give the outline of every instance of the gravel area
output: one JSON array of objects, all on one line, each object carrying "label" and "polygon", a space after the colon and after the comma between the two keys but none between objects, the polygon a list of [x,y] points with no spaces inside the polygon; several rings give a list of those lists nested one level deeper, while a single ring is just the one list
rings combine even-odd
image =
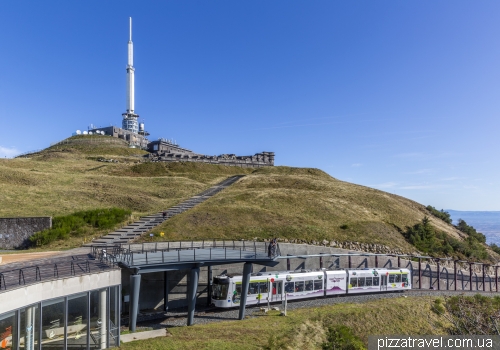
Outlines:
[{"label": "gravel area", "polygon": [[[362,303],[375,300],[413,296],[449,296],[458,295],[464,293],[472,295],[480,293],[489,296],[496,294],[488,292],[444,291],[420,290],[412,290],[412,291],[388,293],[384,294],[371,294],[344,296],[330,297],[288,302],[287,310],[292,310],[304,308],[313,308],[328,305],[347,303]],[[139,316],[140,321],[137,325],[138,327],[149,327],[155,329],[166,327],[171,327],[186,326],[187,322],[187,308],[181,308],[164,313],[157,313],[149,316],[152,319],[147,320],[148,316]],[[214,322],[236,320],[238,319],[239,309],[226,309],[197,306],[195,313],[194,324],[206,324]],[[253,318],[263,315],[261,308],[268,308],[265,303],[258,306],[254,305],[246,307],[246,318]],[[279,303],[273,303],[270,308],[282,305]]]}]

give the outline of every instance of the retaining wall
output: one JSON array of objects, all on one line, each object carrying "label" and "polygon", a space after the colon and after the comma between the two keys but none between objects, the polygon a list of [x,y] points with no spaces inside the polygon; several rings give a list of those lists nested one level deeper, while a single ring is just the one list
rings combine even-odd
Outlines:
[{"label": "retaining wall", "polygon": [[19,217],[17,218],[0,218],[0,249],[13,249],[22,247],[27,245],[29,237],[30,237],[35,233],[52,227],[52,217]]}]

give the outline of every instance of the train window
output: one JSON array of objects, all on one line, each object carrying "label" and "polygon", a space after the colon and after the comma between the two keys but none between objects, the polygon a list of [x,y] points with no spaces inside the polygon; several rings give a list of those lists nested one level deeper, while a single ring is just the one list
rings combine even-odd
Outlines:
[{"label": "train window", "polygon": [[216,300],[224,300],[227,298],[228,288],[229,285],[227,284],[214,284],[213,287],[212,298]]},{"label": "train window", "polygon": [[396,283],[400,283],[401,281],[401,276],[402,275],[399,274],[395,275],[395,281]]},{"label": "train window", "polygon": [[370,287],[368,286],[372,286],[372,277],[366,277],[365,280],[365,286]]},{"label": "train window", "polygon": [[236,284],[236,288],[235,289],[238,295],[241,295],[242,285],[243,284]]},{"label": "train window", "polygon": [[359,277],[358,280],[358,287],[364,287],[365,285],[365,278],[363,277]]},{"label": "train window", "polygon": [[259,283],[257,282],[252,282],[254,283],[249,283],[249,287],[248,294],[258,294]]},{"label": "train window", "polygon": [[389,275],[389,283],[395,283],[395,275]]},{"label": "train window", "polygon": [[304,281],[297,281],[299,282],[295,282],[295,291],[298,292],[303,292],[304,290]]},{"label": "train window", "polygon": [[306,281],[305,284],[305,290],[308,291],[312,291],[314,289],[314,285],[312,280],[310,281]]},{"label": "train window", "polygon": [[260,293],[268,293],[268,283],[266,282],[260,282]]},{"label": "train window", "polygon": [[293,293],[294,291],[294,282],[285,282],[285,292],[289,293]]},{"label": "train window", "polygon": [[358,285],[358,279],[354,277],[355,278],[351,278],[350,281],[350,283],[352,287],[357,287]]},{"label": "train window", "polygon": [[322,280],[315,280],[314,283],[314,290],[321,290],[322,288]]},{"label": "train window", "polygon": [[404,283],[408,283],[408,274],[402,274],[402,282]]},{"label": "train window", "polygon": [[373,286],[379,286],[379,277],[373,277]]}]

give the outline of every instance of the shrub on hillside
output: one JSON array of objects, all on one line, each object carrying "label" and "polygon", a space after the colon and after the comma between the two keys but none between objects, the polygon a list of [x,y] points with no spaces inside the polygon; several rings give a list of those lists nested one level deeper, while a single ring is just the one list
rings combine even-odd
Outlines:
[{"label": "shrub on hillside", "polygon": [[404,235],[407,240],[419,250],[424,253],[434,256],[440,256],[444,255],[451,256],[455,256],[461,258],[469,258],[481,260],[487,259],[488,255],[482,241],[477,239],[475,235],[470,235],[464,242],[447,235],[446,233],[438,231],[431,225],[428,217],[424,217],[423,221],[418,223],[412,227],[408,227]]},{"label": "shrub on hillside", "polygon": [[459,218],[457,226],[456,224],[456,226],[460,231],[465,233],[470,237],[471,237],[480,242],[484,243],[486,242],[486,238],[484,234],[477,232],[475,228],[473,227],[468,225],[464,220],[460,219]]},{"label": "shrub on hillside", "polygon": [[32,245],[42,246],[50,243],[56,240],[68,238],[70,236],[78,236],[84,233],[86,228],[91,227],[99,229],[111,229],[117,224],[123,221],[131,214],[130,210],[115,208],[109,209],[98,209],[78,212],[65,216],[58,216],[53,218],[53,223],[52,228],[36,233],[28,239]]},{"label": "shrub on hillside", "polygon": [[477,294],[474,296],[464,296],[464,295],[449,297],[445,297],[444,307],[439,308],[433,307],[434,311],[446,318],[452,325],[448,332],[453,335],[498,335],[498,323],[500,319],[500,297],[496,296],[492,298]]},{"label": "shrub on hillside", "polygon": [[437,210],[435,207],[428,205],[426,208],[432,215],[440,219],[449,224],[452,224],[452,220],[450,214],[442,209],[440,210],[442,211]]},{"label": "shrub on hillside", "polygon": [[348,327],[343,325],[337,325],[328,327],[327,337],[327,341],[322,344],[322,350],[365,350],[366,348],[361,340],[353,334],[352,330]]}]

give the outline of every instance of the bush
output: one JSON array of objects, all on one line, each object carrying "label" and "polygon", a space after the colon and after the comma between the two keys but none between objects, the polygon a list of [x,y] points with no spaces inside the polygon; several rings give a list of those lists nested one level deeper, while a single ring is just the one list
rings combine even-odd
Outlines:
[{"label": "bush", "polygon": [[355,336],[350,328],[346,326],[342,325],[337,325],[328,327],[327,337],[327,341],[322,344],[322,350],[364,350],[366,349],[363,343],[359,338]]},{"label": "bush", "polygon": [[109,209],[98,209],[78,212],[65,216],[58,216],[53,218],[53,223],[52,228],[36,233],[29,239],[31,244],[41,246],[46,245],[54,241],[59,240],[66,239],[70,236],[80,236],[85,232],[85,228],[90,227],[101,229],[111,229],[117,224],[123,221],[131,214],[130,210],[115,208]]},{"label": "bush", "polygon": [[404,235],[407,240],[419,250],[424,253],[433,256],[442,256],[443,254],[449,256],[455,256],[459,258],[471,258],[481,260],[488,259],[488,255],[482,241],[478,235],[470,235],[464,242],[447,235],[446,233],[438,231],[431,225],[428,217],[424,217],[421,223],[418,223],[412,227],[408,227]]},{"label": "bush", "polygon": [[442,209],[441,211],[437,210],[435,207],[428,205],[426,208],[432,215],[440,219],[449,224],[452,224],[452,220],[450,214]]},{"label": "bush", "polygon": [[456,227],[462,232],[466,233],[468,235],[478,241],[484,243],[486,242],[486,238],[484,234],[477,232],[475,228],[466,224],[465,220],[459,219]]}]

